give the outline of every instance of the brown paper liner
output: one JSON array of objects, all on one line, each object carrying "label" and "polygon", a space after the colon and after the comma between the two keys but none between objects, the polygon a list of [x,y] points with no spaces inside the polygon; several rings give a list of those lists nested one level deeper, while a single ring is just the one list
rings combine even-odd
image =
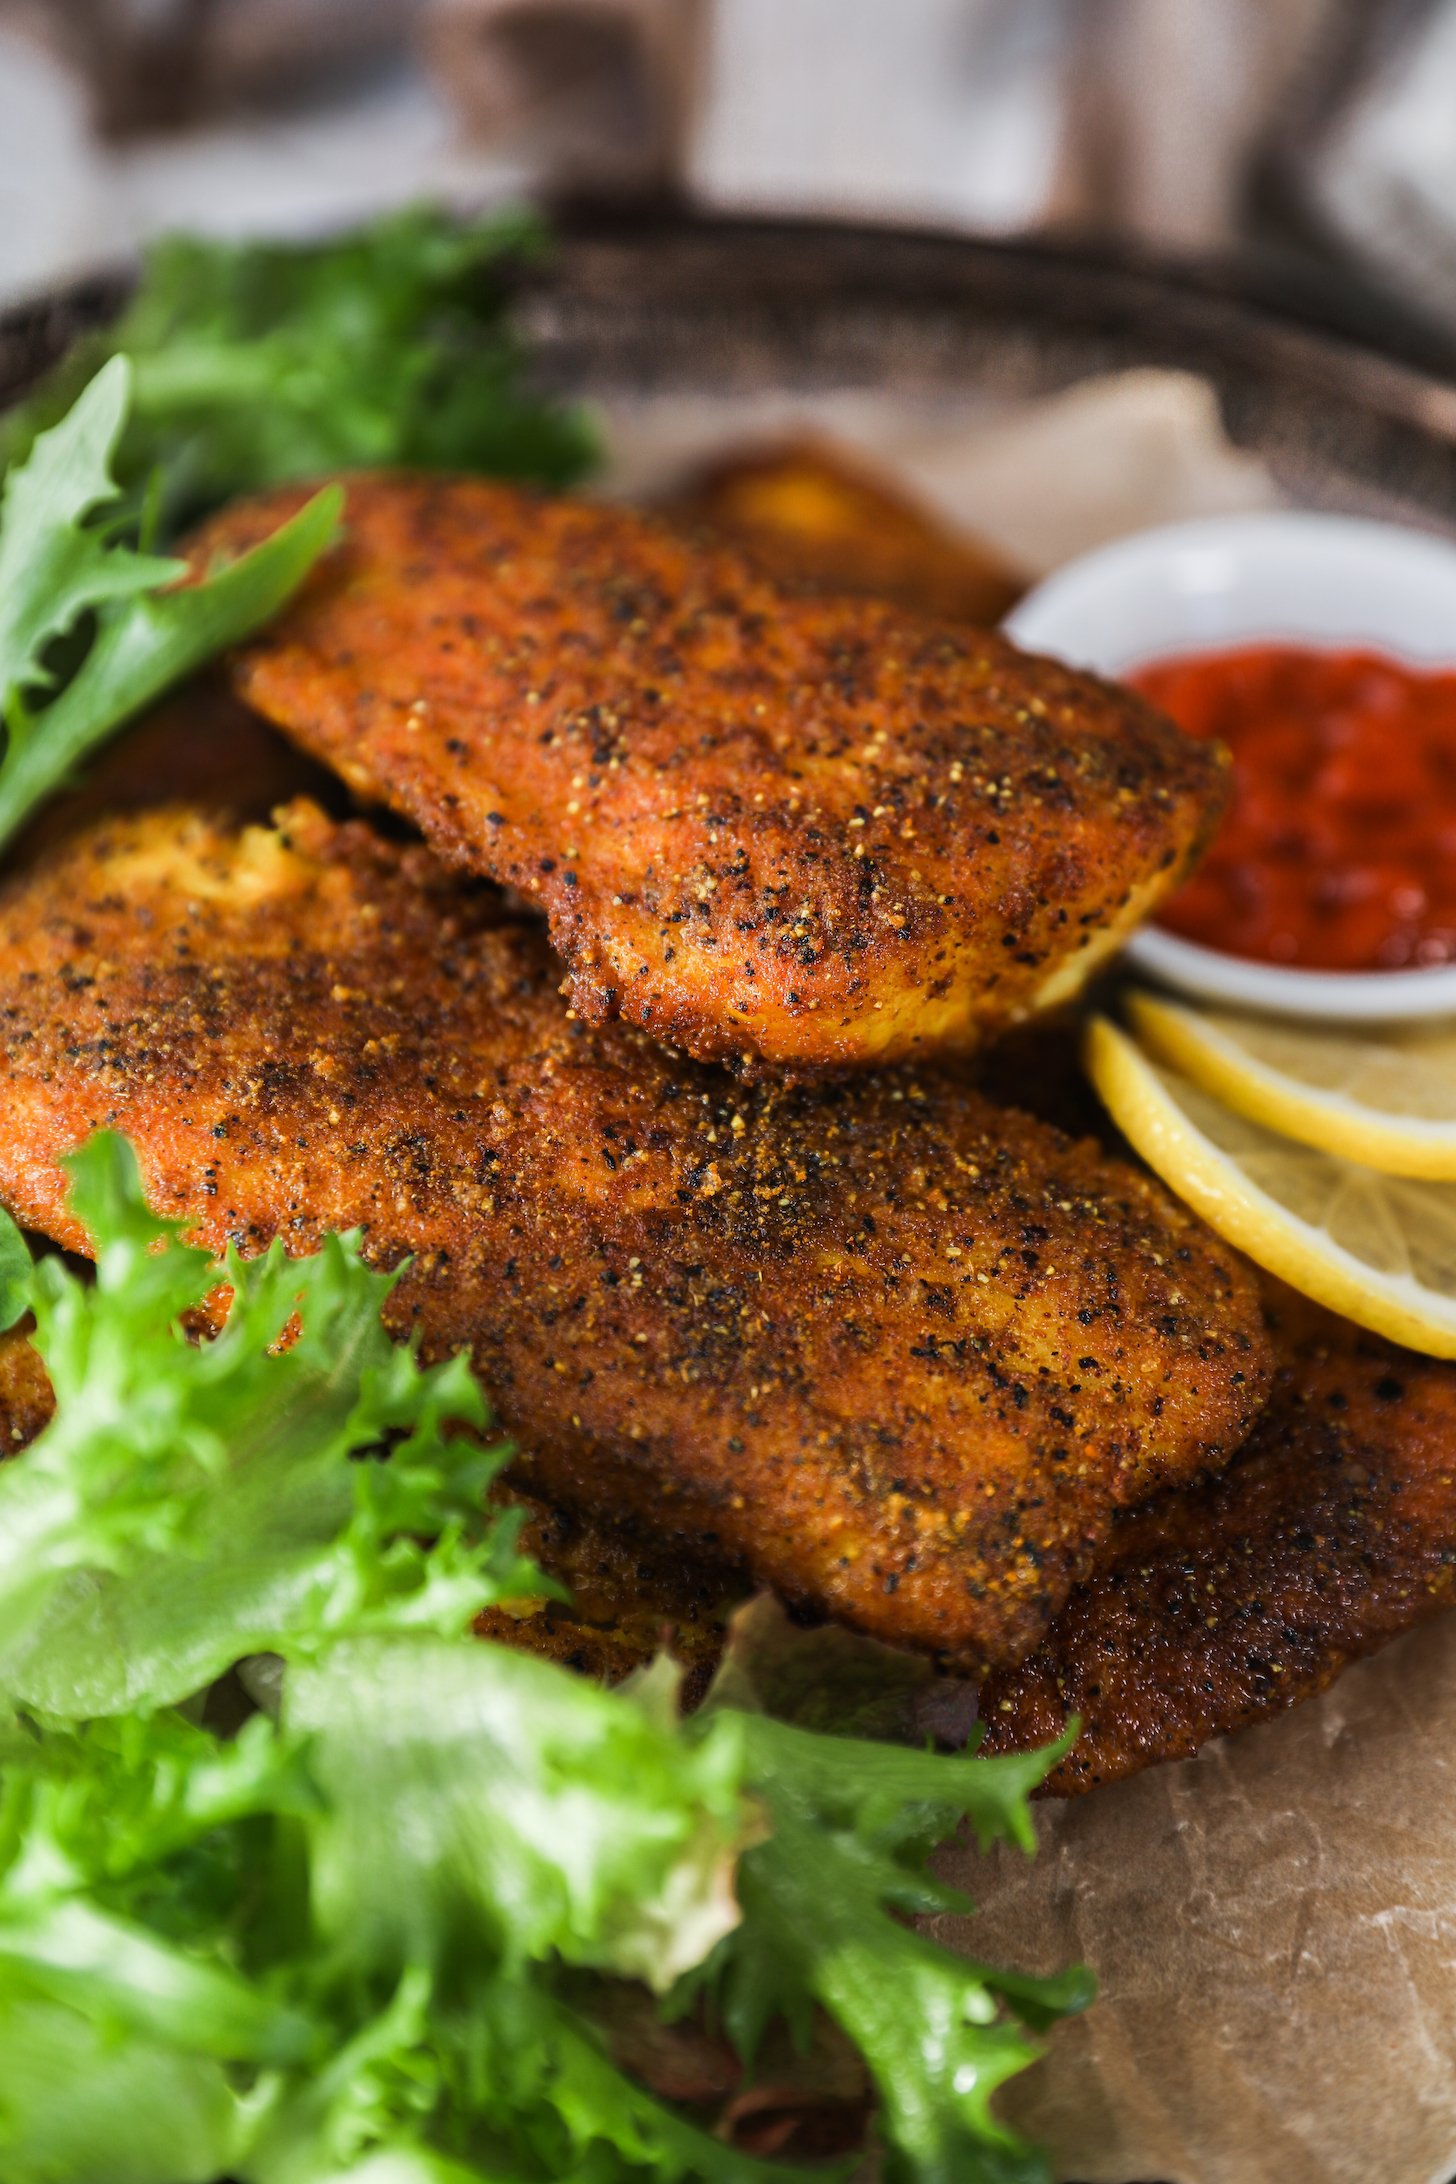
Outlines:
[{"label": "brown paper liner", "polygon": [[1433,1623],[1351,1670],[1324,1696],[1263,1727],[1209,1746],[1199,1757],[1037,1812],[1040,1855],[946,1853],[940,1868],[982,1906],[973,1918],[936,1921],[939,1937],[985,1959],[1041,1972],[1080,1958],[1097,1968],[1102,1996],[1085,2018],[1056,2028],[1045,2059],[1006,2090],[1003,2112],[1051,2152],[1057,2178],[1106,2184],[1443,2184],[1456,2166],[1456,1616]]}]

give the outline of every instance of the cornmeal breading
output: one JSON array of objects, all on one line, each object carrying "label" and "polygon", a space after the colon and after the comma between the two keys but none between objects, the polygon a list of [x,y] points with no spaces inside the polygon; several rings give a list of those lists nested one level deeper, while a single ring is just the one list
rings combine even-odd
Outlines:
[{"label": "cornmeal breading", "polygon": [[388,1310],[398,1332],[418,1328],[428,1357],[470,1344],[505,1421],[529,1451],[524,1482],[552,1502],[627,1517],[657,1537],[698,1541],[790,1599],[977,1669],[1032,1646],[1105,1537],[1114,1510],[1222,1461],[1248,1430],[1268,1382],[1268,1348],[1250,1275],[1197,1221],[1133,1168],[943,1078],[892,1072],[828,1088],[742,1087],[619,1026],[596,1034],[566,1010],[540,929],[504,922],[497,897],[445,873],[431,856],[296,804],[273,832],[178,809],[103,822],[0,891],[0,1058],[7,1123],[0,1145],[0,1196],[25,1223],[79,1248],[58,1158],[99,1125],[127,1132],[159,1209],[185,1214],[211,1246],[314,1248],[326,1230],[360,1227],[376,1264],[414,1255]]},{"label": "cornmeal breading", "polygon": [[28,1320],[23,1326],[0,1335],[0,1459],[16,1454],[33,1440],[53,1414],[54,1398],[46,1368],[28,1336]]},{"label": "cornmeal breading", "polygon": [[[1068,996],[1188,870],[1222,806],[1223,754],[1184,735],[1129,692],[1020,652],[995,635],[920,619],[886,603],[784,592],[731,548],[706,546],[639,512],[528,495],[484,480],[370,475],[348,481],[346,536],[289,609],[238,653],[233,672],[242,695],[364,795],[402,810],[450,862],[507,883],[546,910],[580,1016],[597,1024],[617,1016],[698,1057],[812,1076],[964,1047]],[[270,531],[300,496],[281,492],[224,511],[195,545],[199,562]]]},{"label": "cornmeal breading", "polygon": [[1078,1743],[1049,1780],[1052,1793],[1070,1796],[1164,1760],[1187,1757],[1210,1738],[1266,1718],[1325,1688],[1349,1664],[1456,1600],[1456,1366],[1399,1349],[1269,1280],[1266,1285],[1277,1367],[1273,1396],[1244,1450],[1222,1475],[1198,1489],[1167,1494],[1119,1521],[1106,1557],[1058,1616],[1041,1647],[1017,1669],[994,1678],[981,1695],[991,1752],[1043,1743],[1075,1711],[1084,1724]]},{"label": "cornmeal breading", "polygon": [[990,549],[958,534],[857,453],[816,435],[774,446],[734,451],[711,462],[664,508],[676,522],[730,539],[766,572],[782,581],[877,598],[941,619],[988,626],[997,623],[1027,587]]},{"label": "cornmeal breading", "polygon": [[478,1635],[556,1660],[597,1680],[614,1683],[645,1667],[665,1647],[683,1670],[682,1701],[691,1708],[703,1698],[724,1646],[729,1611],[752,1590],[740,1571],[694,1555],[675,1542],[654,1540],[587,1515],[567,1513],[505,1487],[502,1497],[528,1510],[520,1544],[571,1595],[568,1603],[547,1599],[483,1611],[474,1624]]}]

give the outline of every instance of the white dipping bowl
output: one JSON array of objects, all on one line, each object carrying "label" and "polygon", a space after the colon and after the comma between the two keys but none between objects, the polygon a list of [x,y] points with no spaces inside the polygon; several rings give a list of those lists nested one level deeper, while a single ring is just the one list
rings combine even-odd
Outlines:
[{"label": "white dipping bowl", "polygon": [[[1408,665],[1456,669],[1456,546],[1439,537],[1385,523],[1326,514],[1270,512],[1195,520],[1138,533],[1077,558],[1034,589],[1005,620],[1005,632],[1023,647],[1116,677],[1164,657],[1264,642],[1383,652]],[[1456,1013],[1456,964],[1387,972],[1351,973],[1290,969],[1221,952],[1148,925],[1132,936],[1125,952],[1144,972],[1200,998],[1286,1016],[1342,1021],[1398,1021]]]}]

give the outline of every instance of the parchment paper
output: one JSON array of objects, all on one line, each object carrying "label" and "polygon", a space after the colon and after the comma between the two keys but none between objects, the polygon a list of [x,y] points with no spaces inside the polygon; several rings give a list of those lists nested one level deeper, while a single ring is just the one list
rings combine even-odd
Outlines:
[{"label": "parchment paper", "polygon": [[982,1906],[974,1919],[937,1921],[942,1937],[984,1958],[1042,1971],[1080,1957],[1097,1968],[1102,1996],[1084,2019],[1055,2029],[1047,2058],[1006,2090],[1003,2111],[1052,2152],[1057,2176],[1094,2184],[1442,2184],[1456,2172],[1456,1617],[1446,1616],[1352,1669],[1323,1697],[1186,1761],[1038,1811],[1039,1858],[954,1852],[942,1868]]},{"label": "parchment paper", "polygon": [[808,397],[770,389],[753,396],[624,396],[603,406],[609,460],[604,490],[627,498],[652,498],[672,490],[694,466],[736,444],[772,444],[806,430],[824,431],[871,455],[949,522],[997,551],[1011,569],[1033,582],[1070,557],[1126,532],[1182,518],[1275,506],[1281,497],[1263,462],[1226,439],[1212,388],[1196,375],[1148,367],[1099,377],[1042,399],[991,404],[985,397],[909,405],[903,397],[849,389]]}]

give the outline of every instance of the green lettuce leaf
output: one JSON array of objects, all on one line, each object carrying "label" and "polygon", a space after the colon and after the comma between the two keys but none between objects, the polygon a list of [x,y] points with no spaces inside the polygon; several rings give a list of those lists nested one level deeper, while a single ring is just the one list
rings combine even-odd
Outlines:
[{"label": "green lettuce leaf", "polygon": [[321,493],[261,544],[198,583],[178,586],[185,565],[136,550],[94,520],[120,494],[111,469],[131,400],[132,366],[119,355],[106,364],[62,419],[35,440],[25,461],[9,473],[0,512],[0,720],[6,739],[0,766],[0,848],[10,841],[41,802],[69,779],[82,759],[153,699],[269,618],[288,598],[335,534],[342,500],[337,488]]},{"label": "green lettuce leaf", "polygon": [[[507,1455],[451,1428],[485,1426],[485,1403],[463,1357],[427,1371],[384,1333],[379,1310],[395,1278],[368,1270],[350,1240],[332,1237],[316,1256],[214,1263],[148,1210],[131,1147],[103,1133],[73,1157],[74,1209],[101,1246],[94,1288],[57,1257],[42,1260],[34,1276],[35,1338],[56,1392],[56,1414],[20,1462],[0,1469],[0,1686],[21,1704],[73,1720],[157,1707],[185,1698],[250,1653],[314,1645],[375,1626],[461,1632],[479,1607],[545,1583],[516,1553],[517,1518],[485,1519],[481,1497]],[[190,1341],[184,1324],[223,1275],[234,1292],[225,1327],[212,1342]],[[348,1461],[394,1443],[389,1463]],[[301,1330],[285,1349],[275,1347],[297,1314]]]},{"label": "green lettuce leaf", "polygon": [[[15,1274],[57,1393],[54,1421],[0,1477],[0,2177],[22,2184],[779,2184],[844,2172],[756,2158],[634,2078],[612,2048],[621,2003],[723,2025],[748,2068],[775,2024],[807,2034],[823,2012],[860,2054],[877,2093],[888,2174],[909,2184],[1006,2184],[1042,2170],[990,2108],[995,2088],[1036,2053],[1034,2034],[1088,1997],[1083,1974],[1040,1981],[959,1960],[914,1930],[915,1916],[962,1903],[929,1873],[930,1851],[959,1825],[1030,1847],[1026,1796],[1057,1753],[983,1760],[829,1735],[757,1712],[752,1678],[684,1722],[670,1662],[612,1693],[551,1662],[470,1637],[474,1609],[547,1582],[516,1550],[517,1521],[482,1507],[502,1451],[484,1447],[485,1405],[463,1358],[429,1370],[385,1336],[378,1311],[391,1285],[342,1237],[308,1259],[213,1260],[148,1210],[130,1147],[103,1134],[74,1156],[72,1206],[97,1252],[93,1284],[55,1257]],[[246,1716],[237,1668],[266,1647],[277,1703]],[[838,1649],[836,1707],[858,1714],[880,1683]],[[232,1293],[220,1332],[199,1342],[187,1331],[225,1288]]]},{"label": "green lettuce leaf", "polygon": [[11,730],[22,720],[26,692],[44,688],[54,679],[44,663],[47,648],[74,625],[83,612],[154,589],[183,573],[180,564],[112,544],[103,531],[86,520],[118,494],[109,468],[127,412],[131,374],[125,360],[118,358],[100,372],[63,424],[38,439],[26,463],[10,475],[0,507],[0,713]]},{"label": "green lettuce leaf", "polygon": [[[499,1961],[510,1973],[546,1956],[642,1979],[660,1992],[704,1958],[739,1919],[732,1885],[738,1853],[757,1831],[757,1815],[744,1799],[738,1718],[723,1712],[691,1743],[679,1734],[675,1677],[660,1675],[635,1693],[616,1694],[562,1674],[555,1664],[491,1644],[387,1637],[342,1641],[321,1661],[290,1665],[283,1718],[311,1746],[323,1807],[309,1823],[315,1914],[330,1944],[372,1971],[418,1963],[449,1967],[464,1953]],[[388,1891],[371,1885],[382,1861],[393,1877]]]},{"label": "green lettuce leaf", "polygon": [[216,2184],[233,2175],[244,2102],[232,2087],[224,2064],[200,2054],[132,2034],[123,2036],[102,2011],[76,2009],[0,1984],[0,2152],[6,2184],[195,2184]]},{"label": "green lettuce leaf", "polygon": [[16,1718],[0,1738],[0,2169],[9,2184],[87,2179],[89,2184],[209,2184],[229,2174],[252,2134],[258,2101],[288,2068],[314,2068],[329,2048],[330,2027],[274,1981],[255,1978],[240,1960],[238,1906],[246,1900],[272,1815],[307,1811],[317,1797],[297,1754],[261,1719],[229,1741],[169,1713],[72,1728]]},{"label": "green lettuce leaf", "polygon": [[1041,2160],[998,2123],[988,2104],[997,2086],[1035,2057],[1033,2034],[1091,2001],[1091,1981],[1079,1970],[1055,1980],[1030,1980],[954,1957],[904,1925],[905,1917],[971,1907],[926,1872],[928,1852],[968,1819],[981,1840],[1033,1845],[1026,1801],[1056,1754],[976,1758],[974,1730],[962,1756],[895,1749],[943,1726],[965,1743],[965,1686],[935,1676],[929,1663],[837,1627],[801,1631],[766,1597],[737,1612],[708,1708],[747,1708],[748,1780],[772,1815],[768,1839],[746,1856],[740,1872],[741,1928],[724,1951],[718,1974],[725,2021],[741,2052],[752,2055],[775,2018],[787,2017],[805,2039],[815,2007],[825,2009],[858,2049],[881,2092],[890,2178],[1019,2180],[1043,2176]]},{"label": "green lettuce leaf", "polygon": [[996,2118],[988,2104],[995,2089],[1040,2052],[1028,2034],[1091,2002],[1093,1984],[1080,1969],[1045,1981],[1000,1973],[952,1954],[904,1923],[910,1917],[973,1907],[928,1873],[928,1853],[967,1819],[983,1846],[1000,1839],[1035,1849],[1026,1798],[1076,1734],[1049,1751],[989,1759],[948,1756],[818,1734],[760,1716],[740,1716],[747,1743],[746,1781],[765,1802],[771,1823],[765,1840],[745,1853],[738,1878],[743,1918],[715,1967],[724,2022],[740,2054],[753,2056],[774,2017],[786,2016],[806,2040],[812,2008],[824,2008],[862,2054],[880,2096],[887,2178],[927,2184],[1028,2184],[1047,2175],[1042,2159]]},{"label": "green lettuce leaf", "polygon": [[541,254],[545,232],[533,214],[504,212],[464,223],[423,205],[322,243],[225,242],[172,236],[149,250],[136,296],[114,327],[78,348],[41,389],[0,424],[0,469],[23,459],[40,431],[57,420],[104,358],[121,350],[134,362],[135,390],[131,417],[119,450],[118,476],[133,508],[155,478],[164,531],[234,495],[282,481],[377,465],[456,469],[566,485],[592,465],[597,441],[580,412],[534,391],[508,317],[502,267]]},{"label": "green lettuce leaf", "polygon": [[245,2184],[315,2184],[320,2177],[389,2176],[481,2180],[481,2184],[756,2184],[837,2184],[845,2173],[757,2159],[717,2140],[630,2080],[612,2063],[597,2035],[541,1978],[476,1977],[467,1999],[442,1994],[418,1971],[407,1974],[376,2016],[362,2024],[316,2072],[292,2074],[255,2123],[238,2165]]},{"label": "green lettuce leaf", "polygon": [[6,1211],[0,1207],[0,1334],[8,1332],[29,1311],[33,1270],[31,1256],[22,1233]]}]

